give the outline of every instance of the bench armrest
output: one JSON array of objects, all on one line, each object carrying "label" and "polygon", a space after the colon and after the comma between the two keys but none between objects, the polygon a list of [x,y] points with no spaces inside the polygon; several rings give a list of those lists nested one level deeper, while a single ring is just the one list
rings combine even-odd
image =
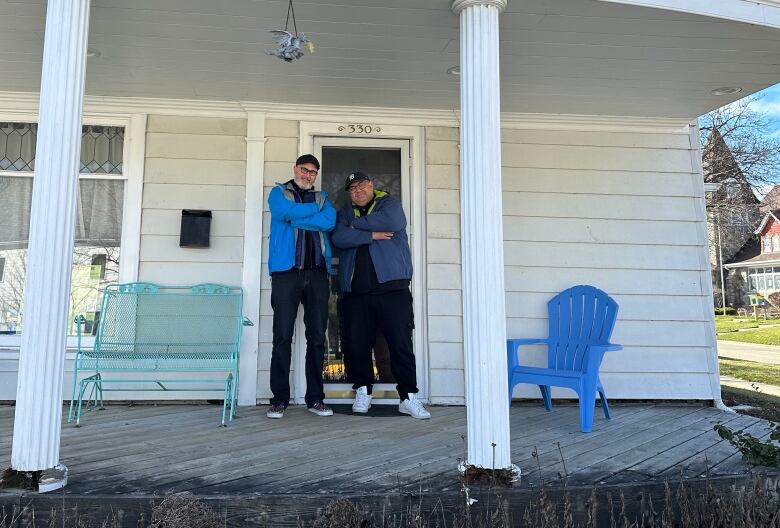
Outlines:
[{"label": "bench armrest", "polygon": [[74,323],[76,324],[77,336],[77,352],[81,352],[82,325],[86,324],[87,320],[83,314],[78,314],[74,319]]},{"label": "bench armrest", "polygon": [[250,326],[248,327],[254,326],[254,324],[251,320],[244,316],[242,322],[243,326]]}]

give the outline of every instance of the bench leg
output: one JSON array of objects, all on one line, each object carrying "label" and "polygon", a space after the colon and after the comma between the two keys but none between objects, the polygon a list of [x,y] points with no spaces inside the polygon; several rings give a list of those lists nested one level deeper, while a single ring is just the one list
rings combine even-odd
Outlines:
[{"label": "bench leg", "polygon": [[96,396],[96,403],[98,410],[105,410],[103,399],[102,379],[99,373],[95,375],[96,380],[95,385],[97,389]]},{"label": "bench leg", "polygon": [[237,376],[234,375],[231,381],[230,411],[230,415],[229,420],[232,422],[233,418],[237,418],[236,406],[237,390]]},{"label": "bench leg", "polygon": [[74,405],[78,387],[79,387],[78,378],[78,366],[74,370],[74,376],[73,385],[72,396],[69,408],[68,418],[67,421],[68,423],[72,422],[74,415]]},{"label": "bench leg", "polygon": [[227,378],[225,382],[225,386],[223,396],[223,407],[222,412],[221,427],[226,427],[226,423],[227,409],[228,402],[231,392],[231,383],[232,379],[232,375]]},{"label": "bench leg", "polygon": [[89,378],[80,382],[80,388],[77,408],[76,421],[75,427],[80,427],[80,419],[82,411],[82,405],[85,391],[87,386],[90,383]]}]

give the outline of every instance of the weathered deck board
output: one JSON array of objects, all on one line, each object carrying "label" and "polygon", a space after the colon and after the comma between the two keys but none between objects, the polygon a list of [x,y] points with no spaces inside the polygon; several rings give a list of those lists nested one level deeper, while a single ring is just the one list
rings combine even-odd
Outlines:
[{"label": "weathered deck board", "polygon": [[[391,409],[376,409],[375,416],[353,416],[342,411],[329,418],[318,417],[301,408],[291,408],[283,420],[267,420],[264,407],[241,408],[240,417],[226,428],[217,428],[219,411],[216,406],[196,405],[123,406],[111,404],[107,410],[86,414],[80,428],[62,424],[61,460],[70,468],[70,481],[65,493],[85,495],[158,494],[188,490],[203,495],[258,494],[379,493],[422,486],[429,491],[458,489],[457,462],[465,456],[465,410],[461,407],[432,407],[433,420],[419,421],[397,414]],[[526,404],[511,407],[512,459],[524,469],[523,487],[552,486],[563,484],[559,475],[566,475],[567,486],[644,481],[680,475],[695,476],[709,468],[710,475],[741,474],[749,469],[728,443],[719,439],[712,427],[717,421],[764,437],[769,434],[765,421],[700,406],[672,405],[614,405],[613,419],[608,421],[598,414],[591,434],[580,433],[576,405],[557,405],[550,414],[540,405]],[[10,458],[14,407],[0,405],[0,458],[6,466]]]},{"label": "weathered deck board", "polygon": [[[602,420],[592,433],[584,434],[579,430],[579,414],[576,406],[563,406],[548,414],[554,427],[535,433],[535,427],[523,428],[513,427],[512,431],[530,431],[525,435],[513,433],[512,458],[524,471],[526,477],[523,481],[523,486],[536,486],[542,482],[550,483],[552,479],[559,480],[557,474],[563,471],[558,443],[564,454],[564,458],[592,450],[604,444],[605,440],[621,434],[632,435],[639,431],[647,432],[649,426],[648,419],[658,420],[669,414],[679,415],[680,409],[673,407],[659,409],[649,406],[633,409],[634,412],[627,413],[620,419]],[[427,481],[437,481],[444,490],[459,483],[451,471],[429,475]],[[410,478],[411,475],[402,474],[399,476]],[[697,407],[692,407],[688,412],[694,412]],[[535,449],[537,457],[532,456]],[[542,470],[540,479],[539,466]],[[383,479],[381,475],[375,478]]]},{"label": "weathered deck board", "polygon": [[[691,438],[711,431],[715,421],[712,414],[708,409],[700,408],[695,413],[674,416],[672,419],[656,425],[651,434],[643,435],[642,439],[634,443],[627,444],[628,449],[618,452],[588,469],[588,478],[594,483],[600,483],[627,469],[631,464],[648,460],[670,449]],[[736,418],[736,415],[722,417],[721,422]],[[726,445],[731,452],[730,447]]]}]

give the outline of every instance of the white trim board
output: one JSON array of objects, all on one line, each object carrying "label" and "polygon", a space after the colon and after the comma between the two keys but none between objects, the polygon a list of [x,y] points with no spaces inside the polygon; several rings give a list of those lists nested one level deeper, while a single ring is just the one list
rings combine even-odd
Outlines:
[{"label": "white trim board", "polygon": [[[304,120],[310,122],[366,122],[391,125],[444,126],[459,126],[460,112],[456,109],[447,110],[343,106],[298,105],[264,102],[234,101],[208,101],[177,99],[131,98],[85,96],[84,113],[85,118],[115,119],[141,113],[164,115],[246,118],[251,112],[264,113],[268,119]],[[520,129],[581,130],[593,130],[656,133],[672,133],[687,134],[689,122],[697,116],[684,116],[677,118],[660,118],[563,114],[536,114],[502,113],[502,127]],[[22,92],[0,92],[0,115],[2,119],[13,120],[19,115],[37,116],[38,94]]]},{"label": "white trim board", "polygon": [[754,232],[754,234],[760,234],[764,229],[769,220],[770,217],[776,219],[774,220],[780,222],[780,218],[779,220],[770,210],[764,217],[760,225]]},{"label": "white trim board", "polygon": [[745,269],[758,268],[771,267],[780,265],[780,257],[777,259],[758,262],[746,262],[736,263],[724,264],[724,268],[729,269]]},{"label": "white trim board", "polygon": [[705,200],[703,170],[701,159],[700,131],[698,122],[692,122],[689,127],[691,165],[695,168],[692,174],[693,185],[698,188],[700,197],[694,200],[693,205],[699,219],[697,223],[698,237],[702,248],[699,252],[700,264],[700,282],[702,286],[701,307],[703,320],[707,321],[709,329],[705,336],[706,347],[711,350],[706,357],[709,382],[712,399],[716,408],[722,409],[726,408],[721,398],[720,376],[714,312],[712,308],[714,304],[714,296],[711,277],[711,270],[707,248],[708,246],[706,204]]},{"label": "white trim board", "polygon": [[780,2],[772,0],[637,0],[600,0],[600,1],[676,11],[748,23],[776,28],[780,28]]},{"label": "white trim board", "polygon": [[265,114],[250,112],[247,121],[245,183],[244,240],[242,270],[242,287],[244,292],[243,307],[244,314],[254,325],[245,328],[242,336],[239,360],[238,405],[257,405],[257,377],[259,346],[260,308],[263,238],[263,190],[266,136],[265,131]]}]

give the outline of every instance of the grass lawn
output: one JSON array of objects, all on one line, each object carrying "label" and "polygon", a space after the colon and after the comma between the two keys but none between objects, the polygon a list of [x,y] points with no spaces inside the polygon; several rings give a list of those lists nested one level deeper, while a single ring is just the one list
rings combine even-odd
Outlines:
[{"label": "grass lawn", "polygon": [[733,316],[715,316],[717,333],[728,332],[733,332],[737,330],[744,329],[757,328],[761,325],[772,324],[780,324],[780,320],[776,319],[770,319],[766,320],[759,318],[757,322],[751,318],[740,318]]},{"label": "grass lawn", "polygon": [[724,358],[720,358],[719,362],[720,366],[720,374],[752,382],[761,383],[780,386],[780,365],[769,364],[743,360]]},{"label": "grass lawn", "polygon": [[771,345],[780,345],[780,326],[765,328],[761,328],[753,330],[746,330],[735,332],[718,333],[717,340],[725,340],[752,343]]},{"label": "grass lawn", "polygon": [[780,398],[755,391],[750,391],[741,389],[722,386],[722,398],[725,404],[731,407],[738,405],[749,405],[755,408],[738,412],[778,423],[780,423]]}]

